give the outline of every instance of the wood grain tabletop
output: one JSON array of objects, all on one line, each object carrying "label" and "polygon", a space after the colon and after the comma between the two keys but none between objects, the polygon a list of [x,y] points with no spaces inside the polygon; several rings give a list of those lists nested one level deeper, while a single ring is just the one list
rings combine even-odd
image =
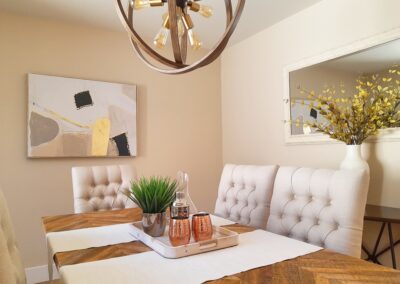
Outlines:
[{"label": "wood grain tabletop", "polygon": [[[368,262],[363,260],[327,250],[322,250],[317,252],[298,257],[293,259],[254,269],[217,280],[208,283],[311,283],[400,283],[400,271]],[[42,219],[45,233],[79,229],[133,222],[141,219],[141,212],[139,208],[89,213],[74,214],[46,217]],[[83,263],[140,253],[153,250],[139,241],[134,241],[129,243],[57,253],[53,258],[58,268],[67,265]],[[251,227],[236,224],[225,227],[240,234],[255,230]]]}]

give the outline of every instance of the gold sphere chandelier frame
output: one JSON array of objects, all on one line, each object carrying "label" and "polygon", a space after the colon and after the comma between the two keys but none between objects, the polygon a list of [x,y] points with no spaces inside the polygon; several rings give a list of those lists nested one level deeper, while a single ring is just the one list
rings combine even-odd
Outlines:
[{"label": "gold sphere chandelier frame", "polygon": [[[193,29],[194,25],[188,13],[188,9],[195,12],[199,12],[209,17],[212,13],[208,7],[203,7],[196,2],[201,0],[143,0],[129,1],[127,13],[124,8],[121,0],[115,0],[119,17],[128,33],[134,49],[140,59],[152,69],[165,74],[183,74],[205,66],[211,63],[218,58],[226,46],[238,23],[245,4],[245,0],[238,0],[234,13],[231,0],[225,0],[226,20],[226,28],[224,34],[211,50],[201,59],[189,65],[186,63],[188,44],[188,40],[193,49],[198,49],[201,44],[193,33]],[[169,59],[160,54],[146,43],[139,35],[133,26],[133,12],[136,4],[136,8],[163,6],[164,4],[168,5],[168,13],[163,19],[163,25],[154,42],[156,44],[165,44],[167,35],[163,34],[169,31],[171,40],[174,60]],[[149,57],[164,66],[159,68]],[[139,7],[136,2],[139,2]]]}]

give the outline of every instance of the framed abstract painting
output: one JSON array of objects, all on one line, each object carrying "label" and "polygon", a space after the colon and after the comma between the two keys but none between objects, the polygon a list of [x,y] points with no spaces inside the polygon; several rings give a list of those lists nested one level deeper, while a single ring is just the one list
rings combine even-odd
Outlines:
[{"label": "framed abstract painting", "polygon": [[32,74],[28,74],[29,94],[28,119],[28,157],[36,158],[43,157],[103,157],[136,156],[137,152],[136,141],[137,137],[136,124],[136,86],[123,84]]}]

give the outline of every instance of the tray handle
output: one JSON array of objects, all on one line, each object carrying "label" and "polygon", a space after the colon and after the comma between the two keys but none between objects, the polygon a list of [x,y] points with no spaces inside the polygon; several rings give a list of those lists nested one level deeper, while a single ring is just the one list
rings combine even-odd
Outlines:
[{"label": "tray handle", "polygon": [[213,239],[215,240],[206,241],[199,243],[199,250],[203,250],[212,248],[217,246],[218,242],[218,240],[217,239]]}]

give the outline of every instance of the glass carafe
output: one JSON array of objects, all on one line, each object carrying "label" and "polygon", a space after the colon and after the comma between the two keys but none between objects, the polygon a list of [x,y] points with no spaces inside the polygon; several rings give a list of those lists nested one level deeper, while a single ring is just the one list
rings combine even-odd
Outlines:
[{"label": "glass carafe", "polygon": [[181,195],[185,196],[186,202],[189,207],[189,210],[190,214],[194,214],[198,213],[197,207],[196,207],[191,198],[189,194],[189,177],[187,173],[183,171],[178,171],[177,175],[178,187],[178,192],[183,192],[183,194]]}]

